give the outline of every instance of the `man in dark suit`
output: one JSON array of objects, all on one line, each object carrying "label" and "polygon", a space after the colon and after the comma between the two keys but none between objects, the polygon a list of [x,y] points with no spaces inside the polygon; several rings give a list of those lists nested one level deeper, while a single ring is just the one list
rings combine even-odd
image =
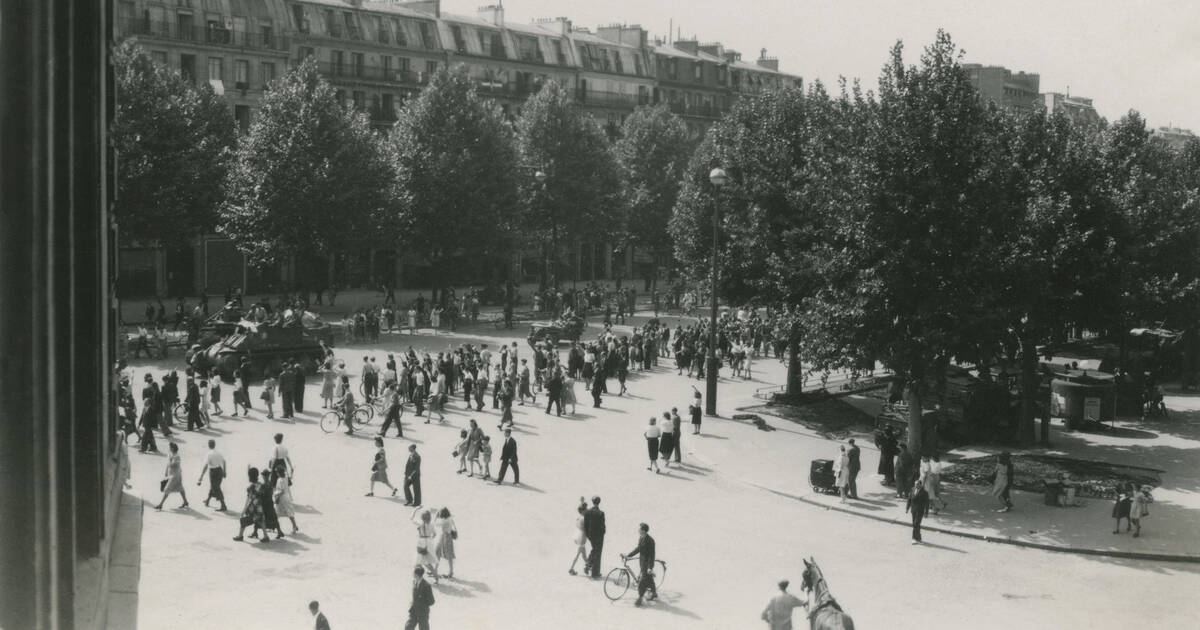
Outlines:
[{"label": "man in dark suit", "polygon": [[324,614],[319,611],[319,603],[315,600],[310,602],[309,609],[315,619],[314,630],[330,630],[330,626]]},{"label": "man in dark suit", "polygon": [[300,363],[294,359],[291,360],[295,377],[295,382],[293,398],[293,406],[295,412],[304,412],[305,373]]},{"label": "man in dark suit", "polygon": [[548,398],[545,413],[550,414],[552,406],[556,406],[557,415],[562,416],[562,403],[561,398],[563,386],[563,380],[561,375],[556,369],[551,375],[546,384]]},{"label": "man in dark suit", "polygon": [[515,439],[511,437],[511,428],[504,429],[505,438],[501,453],[501,466],[498,477],[495,482],[498,485],[502,483],[508,469],[510,465],[514,473],[514,485],[519,485],[519,470],[517,448],[517,444]]},{"label": "man in dark suit", "polygon": [[405,630],[430,630],[429,619],[430,608],[435,602],[431,586],[424,579],[424,568],[418,565],[414,570],[414,577],[413,588],[408,620],[405,625]]},{"label": "man in dark suit", "polygon": [[153,434],[153,430],[158,427],[158,420],[161,415],[161,396],[157,385],[150,374],[146,374],[144,378],[145,386],[142,391],[143,409],[140,421],[143,429],[139,448],[140,452],[152,451],[158,452]]},{"label": "man in dark suit", "polygon": [[601,404],[601,394],[605,389],[605,379],[603,366],[598,359],[597,364],[591,386],[591,393],[594,401],[593,408],[600,408]]},{"label": "man in dark suit", "polygon": [[638,598],[635,602],[635,606],[642,606],[646,590],[652,591],[648,599],[653,600],[657,598],[657,593],[652,574],[656,557],[655,541],[648,533],[648,527],[647,523],[640,523],[639,528],[639,540],[637,546],[628,554],[622,556],[623,559],[638,557],[640,562],[640,577],[638,587]]},{"label": "man in dark suit", "polygon": [[405,505],[412,506],[421,506],[420,465],[421,459],[416,450],[416,444],[409,444],[409,451],[410,454],[405,466],[404,492],[406,500]]},{"label": "man in dark suit", "polygon": [[292,418],[294,415],[294,407],[295,373],[293,367],[290,363],[285,362],[278,381],[282,410],[281,418]]},{"label": "man in dark suit", "polygon": [[857,492],[856,479],[859,473],[861,467],[860,460],[860,450],[855,443],[855,440],[852,438],[848,440],[849,448],[847,452],[848,458],[848,468],[849,474],[848,495],[853,499],[858,499]]},{"label": "man in dark suit", "polygon": [[200,394],[199,389],[192,374],[188,374],[187,379],[185,405],[186,403],[187,421],[187,430],[191,431],[204,426],[200,418]]},{"label": "man in dark suit", "polygon": [[601,500],[599,496],[592,496],[593,505],[585,513],[584,517],[585,521],[584,526],[585,533],[591,546],[591,551],[587,560],[587,564],[585,568],[593,579],[601,578],[600,569],[604,538],[606,532],[605,513],[598,507]]}]

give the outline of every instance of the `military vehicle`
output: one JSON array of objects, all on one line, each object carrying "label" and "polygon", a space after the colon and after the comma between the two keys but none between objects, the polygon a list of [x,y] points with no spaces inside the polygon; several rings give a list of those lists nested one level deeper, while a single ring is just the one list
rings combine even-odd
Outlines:
[{"label": "military vehicle", "polygon": [[251,373],[254,378],[261,378],[265,373],[279,370],[283,361],[293,359],[298,360],[306,373],[313,374],[324,359],[324,350],[321,343],[332,347],[333,337],[332,327],[306,313],[303,322],[290,319],[285,323],[256,323],[245,321],[239,323],[231,334],[193,352],[190,363],[195,369],[204,370],[215,369],[222,379],[228,381],[233,379],[234,373],[244,356],[250,359]]},{"label": "military vehicle", "polygon": [[527,341],[531,347],[536,348],[539,343],[552,347],[556,347],[559,341],[564,339],[574,342],[579,340],[586,325],[586,321],[581,317],[575,315],[552,322],[540,322],[532,325]]}]

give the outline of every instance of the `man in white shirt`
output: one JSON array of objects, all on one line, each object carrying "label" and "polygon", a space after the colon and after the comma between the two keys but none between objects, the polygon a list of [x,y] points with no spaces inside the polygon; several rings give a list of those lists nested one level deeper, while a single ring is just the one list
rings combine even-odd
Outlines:
[{"label": "man in white shirt", "polygon": [[210,499],[217,499],[220,504],[218,511],[226,512],[226,506],[221,486],[222,481],[226,474],[226,463],[222,454],[215,449],[215,440],[209,439],[208,443],[209,451],[207,455],[204,467],[197,482],[197,486],[201,485],[205,471],[209,473],[210,486],[209,493],[203,504],[208,508]]},{"label": "man in white shirt", "polygon": [[762,614],[762,619],[767,622],[770,630],[792,630],[792,612],[795,607],[808,607],[806,602],[787,592],[789,580],[783,580],[778,583],[780,593],[771,599]]}]

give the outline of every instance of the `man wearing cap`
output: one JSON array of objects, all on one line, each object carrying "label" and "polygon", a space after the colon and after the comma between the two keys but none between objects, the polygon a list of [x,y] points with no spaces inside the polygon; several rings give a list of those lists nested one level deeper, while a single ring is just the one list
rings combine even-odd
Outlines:
[{"label": "man wearing cap", "polygon": [[187,418],[187,431],[192,431],[198,428],[202,428],[204,425],[200,417],[200,392],[198,386],[195,381],[194,374],[190,373],[187,376],[186,395],[185,399]]},{"label": "man wearing cap", "polygon": [[792,630],[792,610],[797,607],[808,607],[806,602],[787,592],[789,581],[785,579],[778,583],[780,593],[772,598],[763,612],[761,618],[767,622],[770,630]]},{"label": "man wearing cap", "polygon": [[511,437],[511,428],[506,428],[504,431],[505,438],[501,454],[501,466],[498,477],[495,482],[498,485],[502,484],[508,468],[511,464],[514,474],[513,485],[519,485],[519,472],[517,448],[517,444],[515,439]]},{"label": "man wearing cap", "polygon": [[648,533],[648,527],[647,523],[640,523],[639,528],[639,541],[634,550],[621,556],[624,559],[639,558],[640,568],[640,576],[638,586],[638,598],[635,602],[635,606],[642,607],[646,590],[650,591],[649,600],[657,599],[657,592],[652,573],[656,558],[655,540]]}]

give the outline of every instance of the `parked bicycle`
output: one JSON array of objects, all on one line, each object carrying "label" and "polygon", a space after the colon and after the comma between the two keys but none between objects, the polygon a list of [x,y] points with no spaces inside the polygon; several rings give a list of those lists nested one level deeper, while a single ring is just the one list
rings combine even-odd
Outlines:
[{"label": "parked bicycle", "polygon": [[[320,420],[320,426],[323,431],[327,433],[331,433],[339,427],[345,424],[344,412],[339,408],[334,408],[323,414]],[[372,416],[367,405],[359,405],[354,412],[354,421],[355,425],[361,427],[370,423]]]}]

